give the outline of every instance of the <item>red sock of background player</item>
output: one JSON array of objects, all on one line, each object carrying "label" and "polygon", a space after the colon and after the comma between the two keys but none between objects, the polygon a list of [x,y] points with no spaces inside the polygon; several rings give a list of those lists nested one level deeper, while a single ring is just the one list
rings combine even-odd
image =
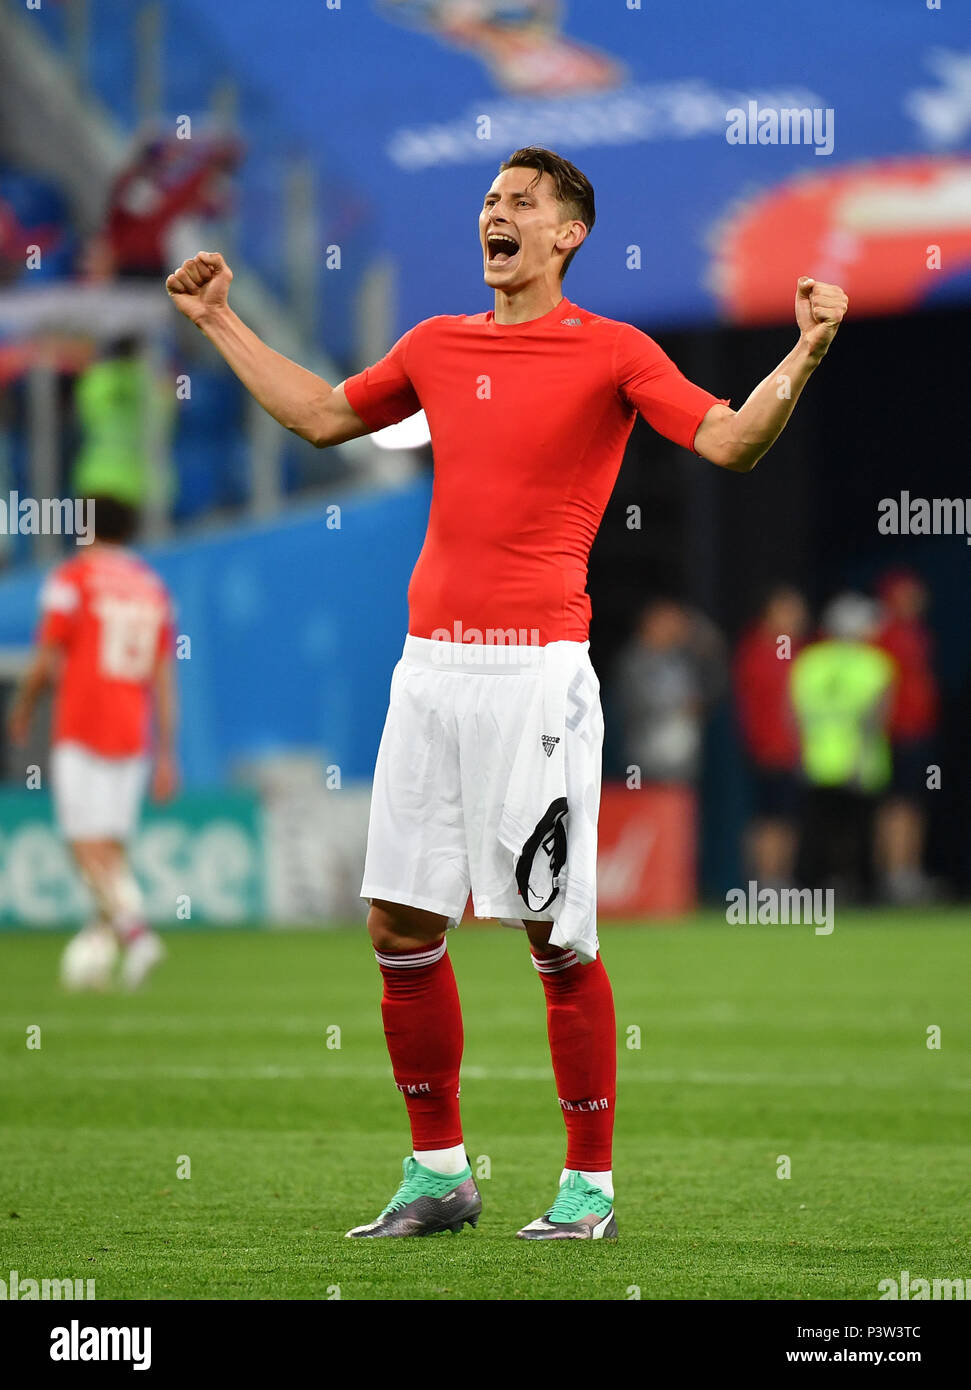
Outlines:
[{"label": "red sock of background player", "polygon": [[612,1142],[616,1089],[616,1030],[612,990],[600,955],[593,964],[581,965],[573,951],[563,951],[555,956],[532,956],[546,995],[549,1041],[557,1091],[567,1130],[566,1171],[578,1171],[613,1199],[612,1166]]},{"label": "red sock of background player", "polygon": [[459,1106],[459,1077],[464,1038],[460,1002],[444,936],[439,942],[402,952],[375,952],[384,982],[382,1009],[385,1034],[396,1084],[404,1096],[410,1120],[415,1157],[425,1166],[442,1173],[459,1173],[466,1167]]}]

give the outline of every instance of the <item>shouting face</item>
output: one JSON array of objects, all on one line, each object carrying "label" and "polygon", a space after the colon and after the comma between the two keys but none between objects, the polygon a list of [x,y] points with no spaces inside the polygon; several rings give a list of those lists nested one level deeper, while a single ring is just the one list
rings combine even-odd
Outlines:
[{"label": "shouting face", "polygon": [[557,200],[552,177],[533,169],[516,167],[503,171],[497,176],[485,198],[479,218],[479,232],[482,249],[485,281],[491,288],[513,292],[532,282],[552,277],[558,282],[564,256],[579,246],[587,232],[584,224],[570,215],[569,209]]}]

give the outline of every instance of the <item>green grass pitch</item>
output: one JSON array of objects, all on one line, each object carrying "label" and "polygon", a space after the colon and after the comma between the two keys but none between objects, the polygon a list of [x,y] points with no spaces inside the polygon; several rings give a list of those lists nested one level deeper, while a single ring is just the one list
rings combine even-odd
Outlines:
[{"label": "green grass pitch", "polygon": [[[513,1232],[547,1208],[562,1164],[563,1130],[549,1066],[542,991],[522,934],[488,925],[449,934],[465,1015],[464,1120],[472,1163],[491,1172],[481,1183],[485,1206],[478,1230],[414,1241],[346,1241],[345,1229],[374,1217],[396,1187],[408,1142],[403,1103],[391,1083],[380,1024],[379,980],[363,927],[329,932],[186,932],[169,936],[170,958],[140,996],[64,996],[54,982],[62,935],[0,934],[0,1277],[96,1278],[97,1298],[414,1299],[627,1299],[875,1299],[883,1277],[971,1277],[967,1201],[971,1154],[971,1023],[967,1007],[971,944],[968,913],[940,910],[918,914],[842,914],[831,937],[796,926],[732,927],[712,915],[674,926],[605,928],[603,948],[617,1000],[620,1081],[615,1168],[619,1243],[519,1243]],[[40,1025],[40,1050],[26,1047],[31,1025]],[[931,1026],[942,1029],[939,1050],[926,1046]],[[776,1176],[785,1154],[792,1176]],[[186,1155],[192,1176],[176,1176]]]}]

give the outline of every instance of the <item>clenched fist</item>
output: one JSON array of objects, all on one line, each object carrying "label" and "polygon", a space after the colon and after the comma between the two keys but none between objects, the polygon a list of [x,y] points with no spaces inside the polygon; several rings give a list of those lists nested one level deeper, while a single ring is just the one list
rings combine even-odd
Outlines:
[{"label": "clenched fist", "polygon": [[848,310],[848,298],[839,286],[818,282],[810,277],[803,276],[798,280],[795,302],[795,315],[802,339],[813,357],[820,358],[824,356]]},{"label": "clenched fist", "polygon": [[180,311],[194,323],[198,324],[207,316],[227,305],[228,290],[233,277],[232,272],[219,252],[201,252],[185,262],[166,279],[166,290]]}]

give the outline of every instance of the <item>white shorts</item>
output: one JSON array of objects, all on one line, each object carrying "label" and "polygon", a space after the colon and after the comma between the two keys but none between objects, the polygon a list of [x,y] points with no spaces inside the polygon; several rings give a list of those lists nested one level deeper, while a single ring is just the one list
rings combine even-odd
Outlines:
[{"label": "white shorts", "polygon": [[[526,646],[487,647],[408,637],[392,678],[390,704],[375,766],[362,896],[438,912],[457,924],[463,915],[471,891],[474,915],[520,925],[523,920],[553,921],[553,912],[527,910],[517,887],[514,854],[500,842],[498,830],[523,725],[540,678],[543,648]],[[589,659],[587,643],[559,643],[575,650],[576,679],[586,692],[582,719],[572,721],[565,734],[566,792],[571,805],[585,805],[595,824],[600,792],[603,727],[598,681]],[[596,833],[581,851],[592,862],[573,866],[590,884],[596,881]]]},{"label": "white shorts", "polygon": [[62,742],[52,748],[50,763],[52,790],[56,818],[61,832],[68,841],[102,839],[127,841],[136,829],[150,766],[149,756],[105,757],[78,743]]}]

